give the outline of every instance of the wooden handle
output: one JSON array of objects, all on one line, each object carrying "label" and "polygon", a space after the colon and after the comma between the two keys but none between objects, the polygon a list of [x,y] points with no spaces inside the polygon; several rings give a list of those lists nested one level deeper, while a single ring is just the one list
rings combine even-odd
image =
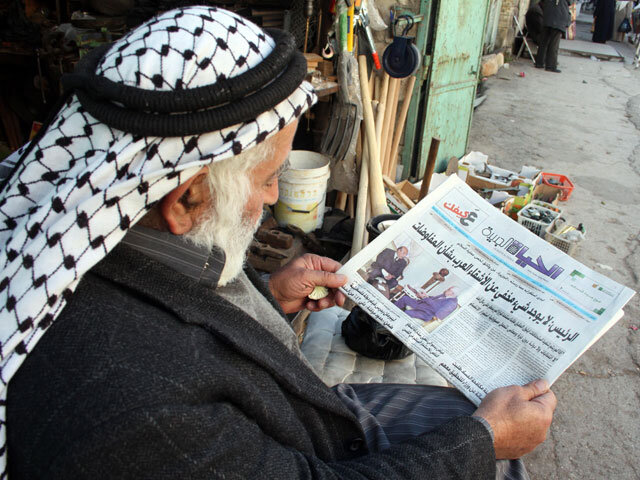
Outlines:
[{"label": "wooden handle", "polygon": [[392,140],[396,126],[396,117],[401,80],[397,78],[394,78],[393,95],[390,99],[390,102],[387,107],[390,111],[390,123],[388,127],[387,136],[383,153],[381,154],[385,168],[384,173],[389,175],[390,157]]},{"label": "wooden handle", "polygon": [[[381,88],[380,101],[385,104],[385,112],[383,122],[382,136],[379,145],[380,155],[382,156],[384,142],[386,141],[386,132],[384,126],[387,121],[388,112],[386,110],[388,104],[389,96],[389,91],[390,79],[389,75],[385,72],[382,79]],[[382,162],[381,164],[382,168],[383,168]]]},{"label": "wooden handle", "polygon": [[389,82],[388,92],[386,104],[386,109],[383,130],[383,138],[381,146],[381,163],[384,175],[388,166],[385,154],[393,136],[391,130],[394,123],[394,118],[395,113],[394,108],[394,101],[397,102],[400,80],[396,78],[391,78]]},{"label": "wooden handle", "polygon": [[355,216],[354,230],[352,239],[351,258],[357,254],[362,249],[366,218],[366,211],[368,203],[368,186],[369,182],[368,163],[368,147],[365,143],[362,154],[360,168],[359,186]]},{"label": "wooden handle", "polygon": [[344,211],[346,210],[347,198],[347,193],[340,191],[338,191],[336,197],[335,205],[334,205],[336,209],[339,209]]},{"label": "wooden handle", "polygon": [[[382,134],[383,121],[385,113],[385,103],[378,103],[377,107],[375,127],[376,127],[376,141],[379,147],[381,144],[380,141]],[[381,153],[380,148],[378,150],[379,157]],[[378,163],[380,163],[380,158],[378,158]]]},{"label": "wooden handle", "polygon": [[431,143],[428,156],[427,163],[422,181],[422,183],[419,196],[419,200],[421,200],[426,196],[428,192],[431,179],[434,170],[439,147],[440,139],[436,137],[432,137]]},{"label": "wooden handle", "polygon": [[375,121],[371,104],[371,98],[367,73],[367,63],[366,56],[360,55],[358,59],[363,108],[363,113],[367,143],[369,150],[369,188],[371,193],[372,205],[372,215],[376,216],[389,213],[385,197],[381,166],[378,160],[379,156],[379,150],[376,139],[375,126]]},{"label": "wooden handle", "polygon": [[395,170],[396,170],[399,145],[404,128],[408,111],[411,101],[413,89],[417,78],[413,76],[409,78],[403,102],[393,138],[391,152],[389,158],[389,173],[391,178],[395,180],[396,176]]},{"label": "wooden handle", "polygon": [[380,101],[386,104],[387,100],[388,93],[389,83],[390,78],[386,71],[381,82],[381,88]]},{"label": "wooden handle", "polygon": [[380,99],[381,93],[381,77],[376,75],[375,78],[374,85],[374,89],[371,93],[374,100],[379,102],[384,103],[384,99]]}]

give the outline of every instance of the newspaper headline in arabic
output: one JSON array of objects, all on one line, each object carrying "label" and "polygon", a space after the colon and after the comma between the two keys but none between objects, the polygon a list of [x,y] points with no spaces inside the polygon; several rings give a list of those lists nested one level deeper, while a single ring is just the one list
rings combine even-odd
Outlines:
[{"label": "newspaper headline in arabic", "polygon": [[455,176],[443,184],[351,260],[340,271],[350,278],[342,291],[473,401],[477,404],[493,388],[544,378],[553,383],[565,369],[622,316],[622,307],[634,295],[633,291],[593,271],[544,241],[492,207]]}]

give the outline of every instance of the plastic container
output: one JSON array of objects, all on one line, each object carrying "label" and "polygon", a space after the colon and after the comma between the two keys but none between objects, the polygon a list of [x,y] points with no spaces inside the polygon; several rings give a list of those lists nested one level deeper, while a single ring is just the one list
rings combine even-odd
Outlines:
[{"label": "plastic container", "polygon": [[369,242],[373,241],[376,238],[384,231],[383,222],[394,222],[398,220],[403,215],[397,214],[384,214],[373,217],[369,220],[366,225],[366,229],[369,234]]},{"label": "plastic container", "polygon": [[504,214],[516,221],[517,221],[517,213],[518,209],[513,207],[513,198],[512,198],[505,201],[501,210]]},{"label": "plastic container", "polygon": [[574,188],[573,183],[565,175],[550,173],[541,172],[541,180],[543,184],[555,188],[560,189],[561,193],[559,200],[564,201],[568,200]]},{"label": "plastic container", "polygon": [[573,256],[579,246],[584,238],[585,230],[582,231],[582,235],[576,236],[575,240],[568,239],[560,237],[558,234],[561,230],[569,225],[563,217],[558,217],[555,222],[546,229],[544,239],[557,248],[571,256]]},{"label": "plastic container", "polygon": [[517,212],[531,202],[533,193],[535,191],[537,179],[520,182],[518,186],[520,191],[526,189],[526,193],[514,196],[513,198],[506,201],[503,210],[503,212],[513,219],[517,221]]},{"label": "plastic container", "polygon": [[[554,224],[556,219],[560,217],[562,213],[562,210],[555,206],[541,201],[534,200],[517,212],[518,222],[537,235],[544,238],[546,231],[546,229]],[[538,221],[527,217],[527,213],[535,209],[541,210],[548,213],[552,218],[551,222]]]},{"label": "plastic container", "polygon": [[329,166],[330,162],[329,157],[315,152],[299,150],[290,152],[289,161],[290,167],[284,171],[279,180],[279,199],[274,208],[274,215],[281,227],[292,223],[307,233],[321,227],[323,222],[325,206],[327,184],[330,174]]}]

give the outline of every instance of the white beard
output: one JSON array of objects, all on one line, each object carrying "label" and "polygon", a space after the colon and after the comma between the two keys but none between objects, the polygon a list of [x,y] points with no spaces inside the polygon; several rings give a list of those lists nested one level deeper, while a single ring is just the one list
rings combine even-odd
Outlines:
[{"label": "white beard", "polygon": [[211,211],[201,217],[193,229],[184,236],[195,245],[211,249],[218,246],[225,254],[225,264],[218,282],[218,286],[226,285],[235,279],[242,271],[249,247],[254,235],[261,223],[261,216],[253,223],[243,219],[244,206],[241,201],[233,209],[223,209],[219,212]]},{"label": "white beard", "polygon": [[261,223],[261,214],[255,221],[245,218],[245,209],[252,192],[252,170],[266,158],[270,158],[274,152],[272,142],[267,141],[236,156],[215,163],[209,166],[208,179],[211,196],[211,203],[206,213],[202,214],[191,231],[185,234],[186,239],[197,245],[211,250],[214,246],[220,248],[225,254],[225,264],[217,285],[223,286],[235,279],[242,271],[248,250],[254,235]]}]

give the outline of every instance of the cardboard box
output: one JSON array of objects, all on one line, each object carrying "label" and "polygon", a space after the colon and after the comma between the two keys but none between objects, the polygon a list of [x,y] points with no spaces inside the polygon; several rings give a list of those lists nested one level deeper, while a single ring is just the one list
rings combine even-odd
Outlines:
[{"label": "cardboard box", "polygon": [[411,199],[415,203],[417,203],[419,196],[420,190],[407,180],[404,180],[396,185],[400,191],[401,191]]},{"label": "cardboard box", "polygon": [[528,180],[519,185],[521,187],[525,185],[529,187],[528,193],[524,195],[515,196],[507,201],[504,207],[503,212],[515,220],[517,220],[517,212],[533,200],[542,201],[556,206],[558,205],[560,193],[558,189],[540,183],[540,176],[538,175],[534,180]]},{"label": "cardboard box", "polygon": [[558,206],[559,198],[561,194],[561,190],[557,188],[553,187],[541,183],[536,185],[533,191],[532,199],[541,201],[552,204]]},{"label": "cardboard box", "polygon": [[[486,189],[503,188],[512,186],[522,182],[528,182],[529,180],[524,177],[518,175],[514,172],[494,166],[489,166],[492,173],[492,178],[489,178],[478,175],[473,167],[470,167],[467,173],[466,182],[469,186],[475,190]],[[495,178],[496,176],[503,177],[511,176],[511,180],[507,182],[502,181]]]}]

